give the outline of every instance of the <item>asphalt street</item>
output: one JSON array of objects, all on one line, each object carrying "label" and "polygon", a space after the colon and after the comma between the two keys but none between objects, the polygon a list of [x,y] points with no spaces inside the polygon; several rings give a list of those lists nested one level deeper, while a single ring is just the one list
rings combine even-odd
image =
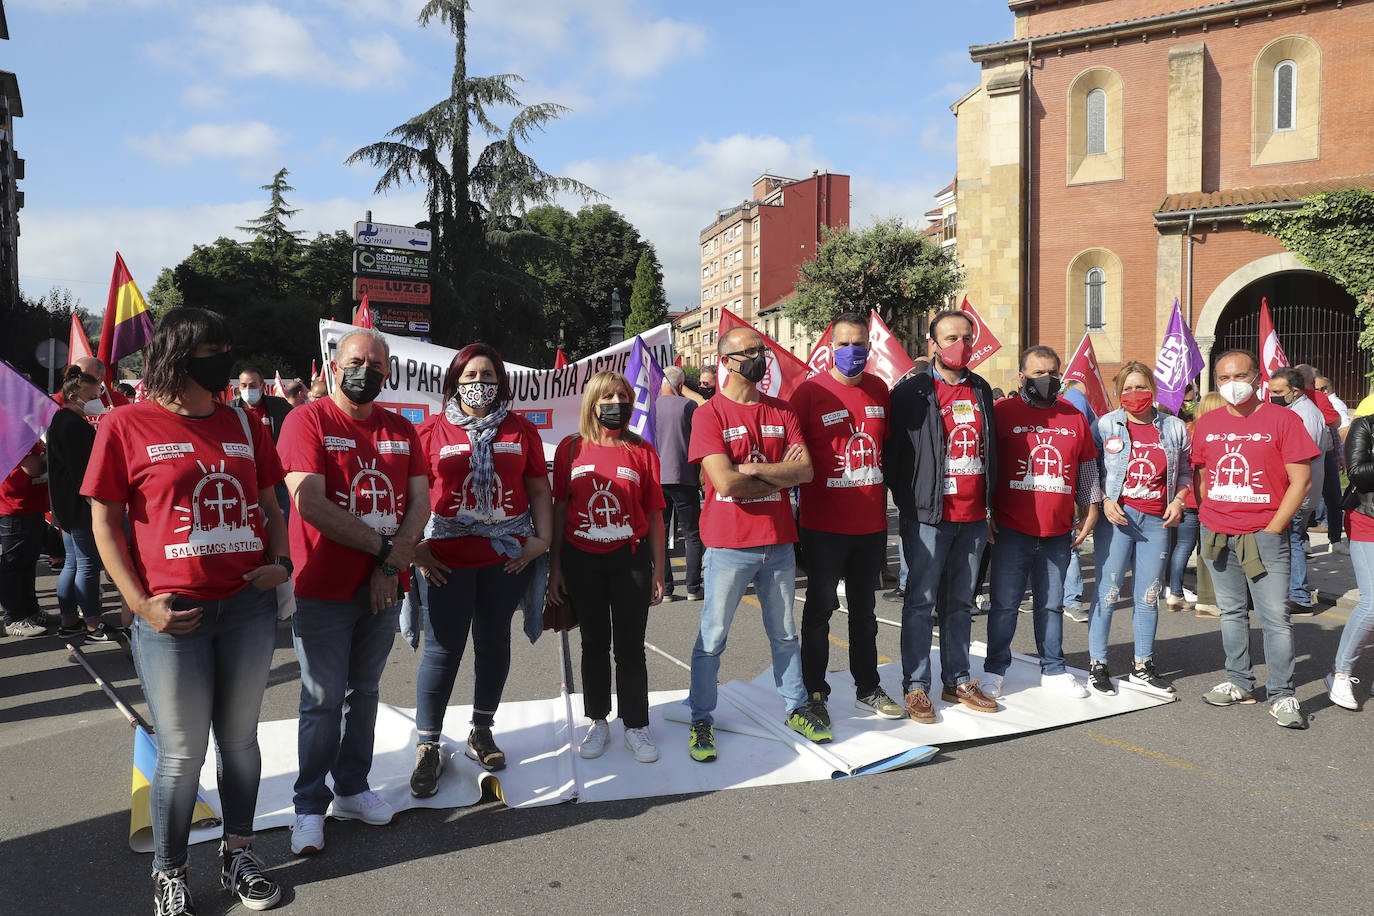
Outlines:
[{"label": "asphalt street", "polygon": [[[1178,687],[1181,701],[1141,712],[999,741],[943,747],[931,763],[898,772],[844,780],[516,811],[492,799],[470,809],[406,811],[385,828],[330,821],[325,852],[307,859],[290,855],[288,830],[266,831],[255,844],[287,891],[283,908],[295,913],[693,913],[900,912],[1044,913],[1369,912],[1369,894],[1358,870],[1374,851],[1374,795],[1365,760],[1374,732],[1369,661],[1361,664],[1363,709],[1354,713],[1330,705],[1323,684],[1348,609],[1348,599],[1314,617],[1294,618],[1297,695],[1312,724],[1306,732],[1278,728],[1263,705],[1216,709],[1199,698],[1224,676],[1217,623],[1185,613],[1161,613],[1155,663]],[[150,858],[127,848],[132,735],[121,716],[53,637],[0,640],[0,913],[145,914],[151,912]],[[533,647],[517,636],[507,700],[556,696],[560,678],[547,636]],[[753,679],[769,662],[756,607],[737,614],[721,678]],[[689,659],[701,605],[679,600],[653,609],[647,639],[682,659]],[[295,718],[299,674],[287,627],[281,627],[262,719]],[[192,847],[190,883],[201,915],[241,911],[220,888],[214,844]],[[418,658],[398,638],[382,683],[383,701],[412,707]],[[146,715],[132,665],[118,646],[88,649],[93,664]],[[1339,595],[1350,590],[1348,558],[1331,555],[1314,562],[1313,584]],[[1115,614],[1109,663],[1121,674],[1131,659],[1129,609]],[[651,689],[685,688],[688,673],[650,652]],[[1069,664],[1086,669],[1087,625],[1065,621]],[[686,754],[685,728],[654,735],[663,754]],[[878,645],[884,660],[899,658],[899,629],[882,625]],[[844,617],[832,625],[832,669],[846,664]],[[1034,653],[1029,615],[1021,615],[1015,649]],[[465,661],[453,703],[470,703],[471,663]],[[54,576],[44,573],[38,582],[45,608],[54,611]],[[879,599],[878,615],[899,620],[900,605]],[[976,617],[973,638],[985,638],[984,618]],[[1259,632],[1251,630],[1255,658],[1262,658]]]}]

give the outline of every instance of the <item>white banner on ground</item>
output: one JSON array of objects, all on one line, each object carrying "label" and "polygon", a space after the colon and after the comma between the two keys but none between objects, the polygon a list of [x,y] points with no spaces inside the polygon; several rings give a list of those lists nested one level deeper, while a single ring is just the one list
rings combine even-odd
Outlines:
[{"label": "white banner on ground", "polygon": [[[506,362],[513,398],[511,409],[523,414],[539,431],[545,447],[546,458],[550,460],[559,441],[576,432],[583,389],[595,373],[608,370],[624,373],[634,342],[634,337],[577,361],[561,369],[537,369]],[[405,416],[416,424],[442,410],[443,376],[458,351],[406,337],[384,334],[391,349],[391,372],[376,402]],[[671,326],[665,323],[639,335],[660,365],[673,364]],[[338,341],[355,326],[324,320],[320,322],[321,355],[326,368],[334,357]],[[332,390],[333,375],[325,369]]]}]

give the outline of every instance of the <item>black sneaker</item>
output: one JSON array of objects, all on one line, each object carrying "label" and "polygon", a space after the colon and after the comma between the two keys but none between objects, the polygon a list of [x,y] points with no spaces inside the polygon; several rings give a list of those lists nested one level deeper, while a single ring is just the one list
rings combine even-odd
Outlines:
[{"label": "black sneaker", "polygon": [[83,624],[83,637],[85,642],[90,643],[107,643],[113,641],[112,637],[106,629],[104,624],[100,622],[94,630],[86,629]]},{"label": "black sneaker", "polygon": [[692,759],[699,762],[708,762],[716,760],[717,754],[712,724],[705,721],[696,721],[691,724],[689,738],[689,753]]},{"label": "black sneaker", "polygon": [[79,621],[73,625],[60,624],[57,635],[62,639],[68,639],[80,635],[85,632],[85,624]]},{"label": "black sneaker", "polygon": [[823,723],[808,704],[799,707],[792,711],[786,723],[792,729],[815,743],[826,743],[832,740],[833,736],[828,724]]},{"label": "black sneaker", "polygon": [[810,696],[807,702],[807,706],[817,718],[827,727],[831,725],[831,722],[827,707],[827,698],[826,694],[819,692],[814,692]]},{"label": "black sneaker", "polygon": [[1170,693],[1176,692],[1174,686],[1169,682],[1164,680],[1157,675],[1152,659],[1147,659],[1141,662],[1136,662],[1134,668],[1127,676],[1127,682],[1150,687]]},{"label": "black sneaker", "polygon": [[1106,663],[1092,662],[1089,669],[1089,687],[1095,692],[1105,695],[1117,695],[1117,690],[1110,677]]},{"label": "black sneaker", "polygon": [[467,740],[466,755],[488,771],[496,771],[506,768],[506,756],[495,743],[490,728],[473,728]]},{"label": "black sneaker", "polygon": [[443,756],[439,744],[430,742],[418,744],[416,762],[410,781],[411,793],[416,798],[429,798],[436,794],[439,778],[443,768]]},{"label": "black sneaker", "polygon": [[224,888],[237,896],[245,908],[253,910],[266,910],[276,905],[281,900],[281,890],[278,884],[264,874],[264,863],[253,852],[250,845],[231,849],[221,841],[220,854],[222,865],[221,882]]},{"label": "black sneaker", "polygon": [[172,876],[153,871],[155,894],[155,916],[195,916],[196,913],[191,894],[187,885],[184,872]]}]

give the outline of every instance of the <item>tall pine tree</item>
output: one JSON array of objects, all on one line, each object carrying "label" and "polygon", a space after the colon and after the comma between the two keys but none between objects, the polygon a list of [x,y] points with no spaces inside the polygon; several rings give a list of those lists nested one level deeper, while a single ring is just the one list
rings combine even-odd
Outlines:
[{"label": "tall pine tree", "polygon": [[641,255],[637,264],[631,300],[630,312],[625,325],[625,336],[631,337],[664,323],[667,319],[667,311],[660,273],[649,252],[645,251]]}]

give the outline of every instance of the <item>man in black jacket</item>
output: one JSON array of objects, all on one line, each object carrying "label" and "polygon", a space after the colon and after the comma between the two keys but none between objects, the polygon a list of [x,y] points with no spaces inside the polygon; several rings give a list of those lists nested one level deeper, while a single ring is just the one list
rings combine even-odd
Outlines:
[{"label": "man in black jacket", "polygon": [[930,653],[935,615],[939,618],[942,700],[979,712],[997,712],[998,706],[971,678],[969,660],[972,609],[981,556],[989,538],[990,500],[997,474],[992,392],[987,382],[967,368],[975,333],[973,322],[960,311],[942,311],[931,320],[929,333],[937,352],[928,369],[904,380],[892,391],[889,436],[884,452],[884,476],[899,512],[900,534],[909,569],[902,611],[903,692],[909,718],[929,724],[937,720],[928,694],[931,686]]},{"label": "man in black jacket", "polygon": [[[251,422],[261,423],[269,429],[274,444],[278,441],[283,421],[292,408],[292,404],[283,398],[266,394],[262,372],[249,366],[239,374],[239,396],[231,401],[230,407],[245,409]],[[275,495],[284,515],[289,521],[291,505],[286,485],[282,483],[276,486]]]}]

